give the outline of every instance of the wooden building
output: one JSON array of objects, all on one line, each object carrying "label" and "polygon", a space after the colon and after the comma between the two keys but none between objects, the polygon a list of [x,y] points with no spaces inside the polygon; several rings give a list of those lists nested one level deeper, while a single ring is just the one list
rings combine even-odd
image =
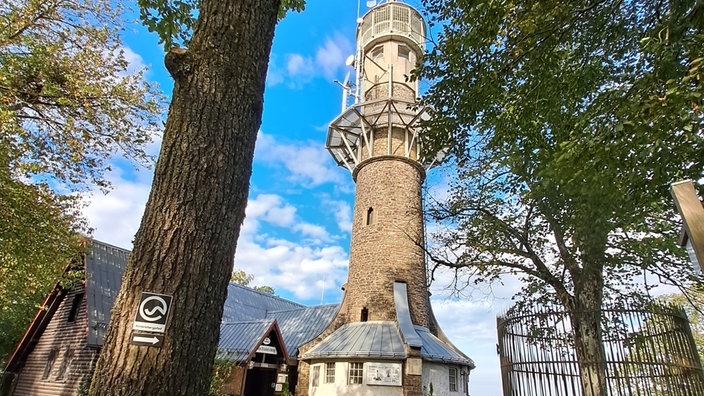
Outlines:
[{"label": "wooden building", "polygon": [[[39,311],[8,363],[3,376],[2,395],[25,396],[70,396],[86,394],[96,360],[104,339],[113,304],[119,290],[129,251],[94,240],[84,260],[85,279],[67,291],[58,284],[41,305],[46,308]],[[338,309],[337,305],[306,306],[242,286],[230,284],[224,310],[217,360],[229,362],[232,369],[221,388],[221,395],[264,396],[278,394],[286,386],[293,391],[296,385],[298,347],[319,335],[330,322]]]}]

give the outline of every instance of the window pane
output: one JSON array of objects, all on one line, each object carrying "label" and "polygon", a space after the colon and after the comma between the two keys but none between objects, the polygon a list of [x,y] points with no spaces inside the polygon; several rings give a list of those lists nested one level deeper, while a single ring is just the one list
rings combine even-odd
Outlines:
[{"label": "window pane", "polygon": [[311,383],[312,387],[318,387],[319,385],[320,370],[320,366],[314,366],[313,368],[312,366],[311,377]]},{"label": "window pane", "polygon": [[457,392],[457,369],[455,368],[449,368],[449,390],[453,392]]},{"label": "window pane", "polygon": [[326,376],[325,377],[325,383],[334,383],[335,381],[335,363],[333,362],[327,362],[329,363],[325,363]]},{"label": "window pane", "polygon": [[349,373],[348,384],[363,384],[363,363],[359,362],[351,362],[349,368]]}]

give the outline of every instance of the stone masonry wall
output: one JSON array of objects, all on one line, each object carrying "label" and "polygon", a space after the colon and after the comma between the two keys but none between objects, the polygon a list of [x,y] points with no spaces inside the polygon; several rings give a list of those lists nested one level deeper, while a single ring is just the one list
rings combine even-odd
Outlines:
[{"label": "stone masonry wall", "polygon": [[[423,246],[424,229],[422,211],[421,188],[425,174],[423,169],[417,162],[398,157],[382,156],[366,161],[355,172],[357,186],[352,231],[348,280],[346,287],[346,303],[341,309],[348,316],[348,322],[360,322],[362,309],[367,308],[369,321],[381,320],[396,321],[396,315],[393,297],[393,281],[407,282],[412,320],[415,324],[428,327],[430,308],[427,289]],[[370,224],[367,224],[370,208],[372,212]]]}]

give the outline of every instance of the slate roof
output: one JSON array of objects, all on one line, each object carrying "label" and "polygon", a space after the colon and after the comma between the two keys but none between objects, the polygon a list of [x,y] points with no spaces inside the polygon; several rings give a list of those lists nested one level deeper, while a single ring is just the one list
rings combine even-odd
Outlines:
[{"label": "slate roof", "polygon": [[126,267],[130,251],[97,241],[93,241],[86,257],[86,298],[88,317],[88,337],[87,341],[89,346],[98,347],[102,346],[110,316],[110,313],[121,284],[121,279]]},{"label": "slate roof", "polygon": [[426,360],[440,362],[449,362],[471,367],[474,368],[475,366],[474,362],[468,357],[460,352],[457,351],[439,339],[426,328],[419,326],[415,326],[415,330],[422,341],[421,356]]},{"label": "slate roof", "polygon": [[271,294],[262,292],[240,285],[230,283],[228,286],[227,296],[223,312],[223,322],[246,321],[265,319],[270,312],[274,311],[297,310],[308,308],[306,306],[287,300],[281,298]]},{"label": "slate roof", "polygon": [[[275,319],[281,331],[286,349],[295,358],[299,346],[319,335],[333,319],[339,306],[335,305],[325,305],[308,307],[273,295],[231,283],[228,287],[227,298],[224,306],[219,349],[240,348],[240,344],[234,344],[236,336],[246,337],[238,341],[248,345],[258,340],[261,334],[254,337],[255,323],[272,323]],[[88,344],[99,348],[103,343],[111,310],[120,287],[121,279],[126,267],[130,251],[93,240],[90,251],[86,258],[86,290],[88,309]]]},{"label": "slate roof", "polygon": [[260,341],[270,330],[274,323],[274,320],[259,320],[257,321],[252,321],[229,323],[222,323],[220,329],[220,336],[217,355],[217,359],[226,359],[238,363],[245,362]]},{"label": "slate roof", "polygon": [[342,326],[301,357],[305,359],[328,358],[349,358],[353,357],[364,358],[401,360],[406,357],[405,348],[398,329],[395,323],[390,321],[371,321],[350,323]]},{"label": "slate roof", "polygon": [[276,319],[281,331],[287,350],[291,357],[296,357],[300,346],[314,338],[323,332],[323,331],[334,318],[339,308],[338,304],[332,304],[328,305],[324,305],[308,307],[301,309],[282,311],[276,311],[268,313],[267,317]]}]

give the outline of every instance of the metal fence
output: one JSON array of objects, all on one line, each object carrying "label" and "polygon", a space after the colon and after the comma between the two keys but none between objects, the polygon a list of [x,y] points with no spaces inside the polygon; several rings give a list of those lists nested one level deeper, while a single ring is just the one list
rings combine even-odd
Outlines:
[{"label": "metal fence", "polygon": [[[608,309],[601,311],[605,357],[607,394],[613,396],[704,396],[704,375],[686,314],[682,309],[658,304],[650,307],[646,310]],[[572,332],[568,312],[555,307],[537,307],[532,310],[506,314],[497,318],[498,338],[504,396],[582,396],[579,368],[574,347]]]}]

